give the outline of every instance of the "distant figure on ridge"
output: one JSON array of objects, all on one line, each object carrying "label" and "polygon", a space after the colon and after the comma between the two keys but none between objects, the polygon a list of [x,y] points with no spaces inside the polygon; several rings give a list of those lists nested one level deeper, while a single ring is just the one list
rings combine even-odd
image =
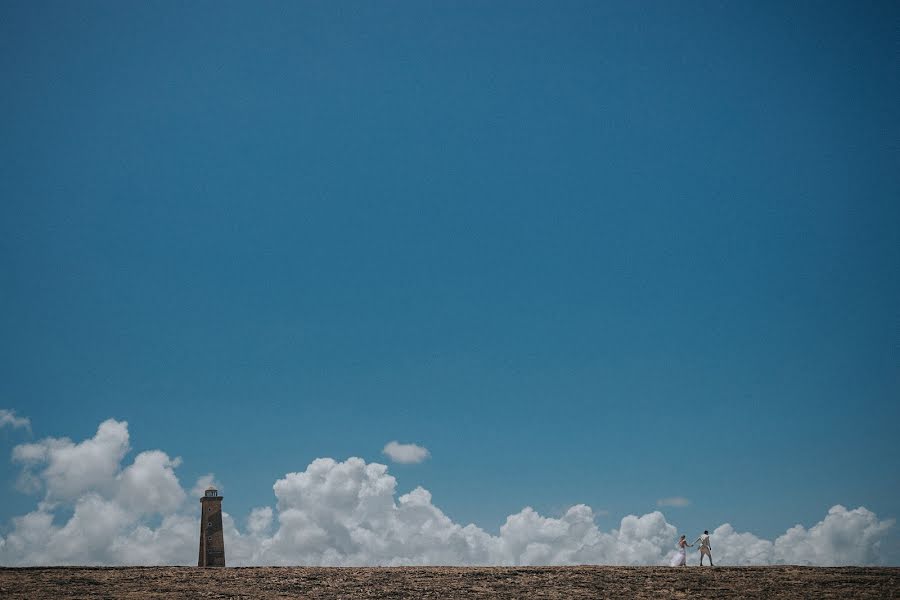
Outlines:
[{"label": "distant figure on ridge", "polygon": [[708,556],[709,558],[710,566],[714,566],[712,561],[710,539],[709,533],[705,530],[701,536],[699,536],[695,542],[700,544],[699,550],[700,554],[700,566],[703,566],[703,557]]},{"label": "distant figure on ridge", "polygon": [[679,566],[686,566],[686,548],[692,545],[687,543],[685,534],[681,536],[677,544],[677,553],[675,554],[670,562],[670,566],[674,567]]}]

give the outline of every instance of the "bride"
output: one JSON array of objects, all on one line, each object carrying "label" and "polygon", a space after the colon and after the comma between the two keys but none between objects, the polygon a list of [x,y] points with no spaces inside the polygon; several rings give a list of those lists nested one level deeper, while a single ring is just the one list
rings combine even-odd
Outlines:
[{"label": "bride", "polygon": [[674,567],[679,566],[686,566],[686,548],[693,545],[686,543],[685,535],[682,534],[677,544],[677,551],[670,561],[670,566]]}]

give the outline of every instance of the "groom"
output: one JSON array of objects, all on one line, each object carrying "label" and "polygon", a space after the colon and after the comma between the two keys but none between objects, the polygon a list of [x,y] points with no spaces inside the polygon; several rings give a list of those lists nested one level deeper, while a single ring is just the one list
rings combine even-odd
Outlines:
[{"label": "groom", "polygon": [[695,544],[699,543],[700,545],[699,549],[700,555],[700,566],[703,566],[703,557],[708,556],[709,558],[710,566],[713,566],[711,551],[710,539],[708,531],[704,531],[702,535],[695,541]]}]

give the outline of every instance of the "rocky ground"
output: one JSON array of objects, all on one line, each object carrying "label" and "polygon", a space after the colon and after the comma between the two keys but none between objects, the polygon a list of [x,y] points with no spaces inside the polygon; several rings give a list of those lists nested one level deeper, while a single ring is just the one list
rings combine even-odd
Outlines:
[{"label": "rocky ground", "polygon": [[580,567],[513,567],[461,568],[457,567],[347,568],[276,567],[203,569],[187,567],[105,568],[0,568],[0,599],[87,598],[141,599],[148,598],[289,598],[332,599],[397,598],[484,599],[679,598],[900,598],[900,568],[720,567],[710,568],[622,567],[588,566]]}]

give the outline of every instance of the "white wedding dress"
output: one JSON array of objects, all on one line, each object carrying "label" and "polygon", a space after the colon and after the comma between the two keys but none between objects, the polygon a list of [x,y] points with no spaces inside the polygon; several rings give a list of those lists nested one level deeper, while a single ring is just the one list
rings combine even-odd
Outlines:
[{"label": "white wedding dress", "polygon": [[682,566],[686,565],[686,547],[678,547],[670,562],[670,566],[673,567]]}]

